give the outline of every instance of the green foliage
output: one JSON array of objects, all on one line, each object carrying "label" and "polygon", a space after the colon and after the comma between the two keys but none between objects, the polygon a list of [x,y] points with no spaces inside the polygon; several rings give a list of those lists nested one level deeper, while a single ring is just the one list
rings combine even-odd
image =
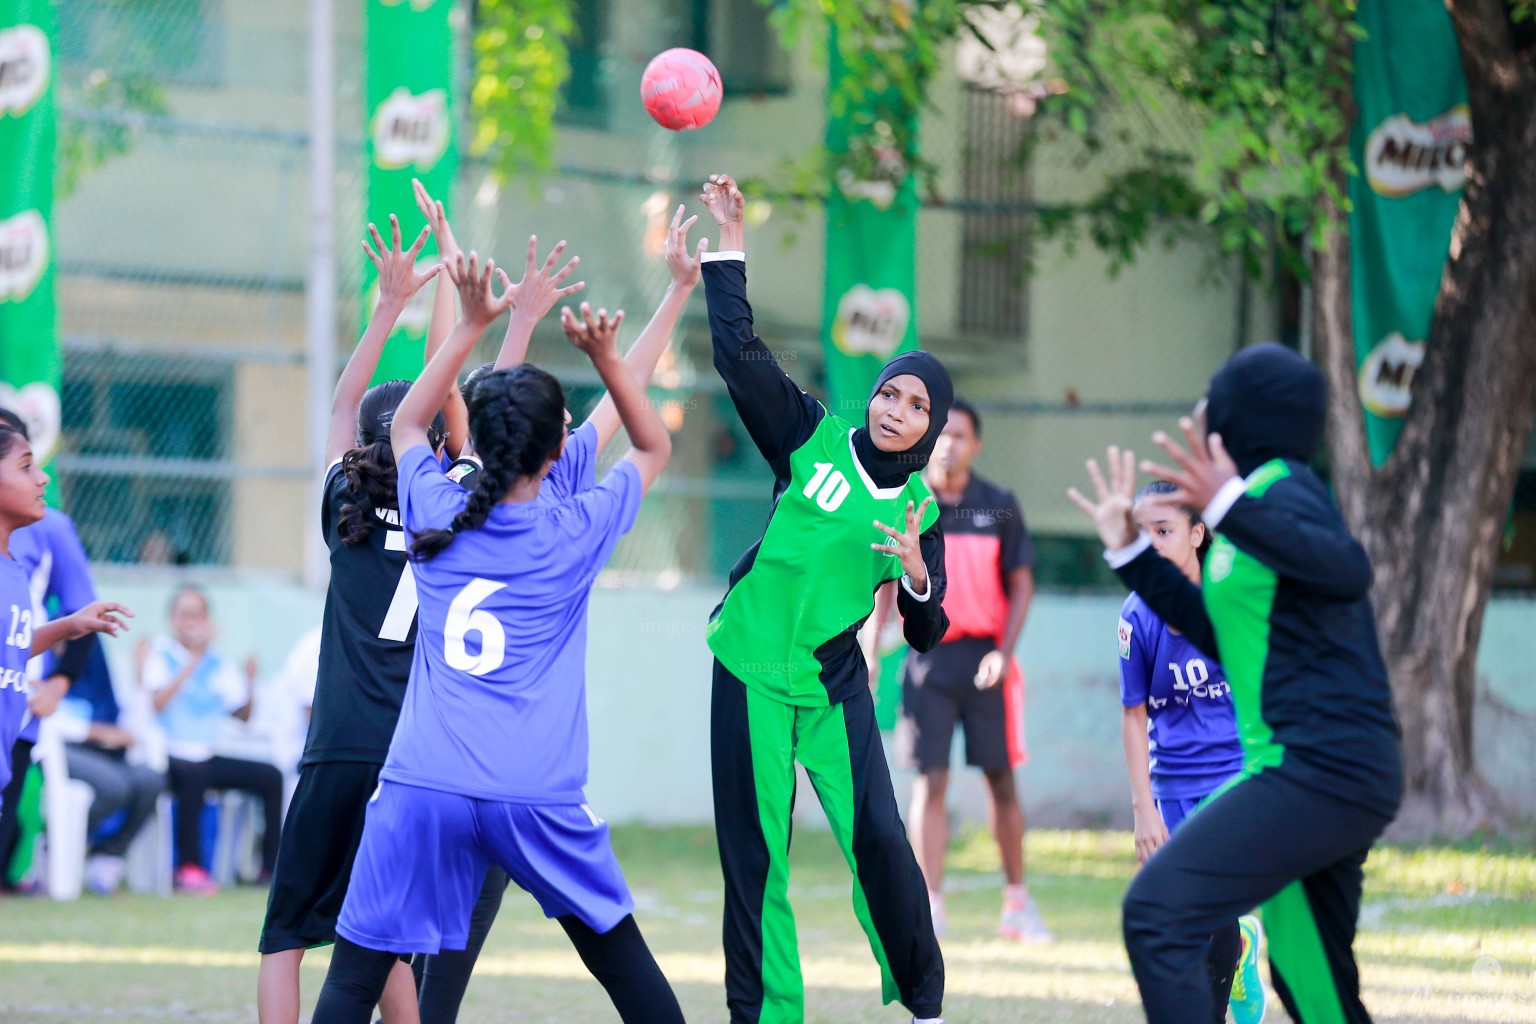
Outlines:
[{"label": "green foliage", "polygon": [[55,197],[60,200],[73,193],[81,179],[113,158],[125,154],[131,149],[134,130],[133,121],[141,117],[163,115],[167,108],[163,89],[154,75],[146,72],[112,72],[96,68],[78,82],[61,83],[60,106],[85,116],[69,116],[63,109],[58,120],[55,172]]},{"label": "green foliage", "polygon": [[479,0],[473,43],[473,68],[470,92],[471,119],[470,146],[475,155],[487,155],[502,178],[527,177],[552,170],[556,130],[555,119],[562,88],[570,73],[568,41],[576,31],[572,0]]},{"label": "green foliage", "polygon": [[1347,209],[1346,179],[1352,171],[1347,145],[1351,107],[1351,43],[1360,33],[1353,19],[1354,0],[1123,0],[1053,0],[1034,4],[1052,63],[1051,72],[1066,88],[1046,106],[1048,115],[1085,142],[1089,160],[1102,151],[1116,111],[1165,103],[1191,122],[1193,145],[1181,160],[1151,149],[1142,167],[1107,178],[1098,194],[1049,226],[1060,234],[1077,230],[1084,219],[1096,244],[1126,262],[1153,237],[1174,238],[1189,233],[1192,219],[1204,224],[1224,252],[1242,255],[1247,270],[1256,274],[1272,237],[1280,242],[1294,267],[1302,266],[1294,241],[1325,245],[1327,226],[1318,216],[1327,199],[1338,209]]}]

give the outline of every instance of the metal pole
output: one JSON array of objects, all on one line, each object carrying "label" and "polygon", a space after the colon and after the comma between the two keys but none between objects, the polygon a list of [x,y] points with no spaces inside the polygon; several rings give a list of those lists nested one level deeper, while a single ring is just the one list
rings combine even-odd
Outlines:
[{"label": "metal pole", "polygon": [[[335,375],[335,330],[337,298],[334,240],[335,234],[334,183],[335,179],[334,32],[333,0],[311,0],[309,29],[310,199],[308,271],[306,281],[306,325],[309,494],[308,510],[318,508],[326,465],[326,445]],[[322,536],[312,527],[305,529],[304,579],[309,586],[322,587],[327,579],[328,562]],[[314,519],[306,513],[306,523]]]}]

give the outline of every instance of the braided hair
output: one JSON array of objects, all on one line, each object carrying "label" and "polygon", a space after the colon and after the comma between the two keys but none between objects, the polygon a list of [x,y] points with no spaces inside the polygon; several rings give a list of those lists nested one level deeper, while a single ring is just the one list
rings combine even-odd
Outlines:
[{"label": "braided hair", "polygon": [[[390,437],[390,430],[396,409],[412,385],[409,380],[389,380],[368,388],[359,407],[358,445],[342,456],[341,465],[353,501],[341,506],[337,529],[341,540],[349,546],[362,543],[371,535],[378,522],[377,509],[398,509],[397,468]],[[440,412],[428,434],[442,435],[442,417]]]},{"label": "braided hair", "polygon": [[448,528],[416,532],[411,555],[416,561],[428,561],[446,548],[459,533],[481,527],[492,509],[521,477],[537,474],[547,460],[558,451],[564,432],[565,395],[558,381],[547,372],[525,363],[508,369],[490,371],[476,381],[468,403],[471,433],[482,464],[465,508],[456,515]]}]

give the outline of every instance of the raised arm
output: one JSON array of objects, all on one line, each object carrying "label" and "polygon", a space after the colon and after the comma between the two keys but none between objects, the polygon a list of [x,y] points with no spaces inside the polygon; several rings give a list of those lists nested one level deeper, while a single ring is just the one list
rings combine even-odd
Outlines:
[{"label": "raised arm", "polygon": [[[668,230],[665,255],[671,281],[653,316],[625,357],[624,362],[643,389],[648,386],[661,356],[670,342],[679,317],[700,278],[699,258],[703,253],[708,241],[701,239],[695,252],[690,254],[686,235],[698,217],[681,218],[685,208],[680,204]],[[597,450],[601,451],[615,436],[621,424],[612,398],[606,393],[588,418],[597,432]]]},{"label": "raised arm", "polygon": [[583,280],[564,288],[560,285],[579,265],[580,257],[572,257],[557,273],[554,268],[567,243],[563,240],[559,241],[541,267],[537,264],[537,237],[530,235],[523,278],[514,285],[503,272],[500,276],[512,307],[512,314],[495,363],[495,369],[509,368],[524,361],[536,325],[556,303],[584,288]]},{"label": "raised arm", "polygon": [[509,295],[494,296],[491,283],[496,271],[493,261],[487,260],[482,269],[477,254],[472,252],[467,262],[461,252],[447,269],[458,290],[462,312],[458,322],[432,360],[423,370],[396,409],[391,428],[391,440],[396,459],[416,445],[428,444],[427,428],[438,411],[444,390],[454,382],[464,362],[487,326],[511,305]]},{"label": "raised arm", "polygon": [[392,246],[386,249],[375,226],[370,223],[369,230],[378,251],[363,242],[363,249],[378,271],[379,298],[367,328],[340,376],[334,392],[326,449],[327,462],[333,461],[356,445],[360,404],[378,364],[385,342],[409,299],[439,272],[441,263],[418,275],[414,265],[431,228],[425,227],[409,250],[401,252],[401,237],[398,219],[391,214]]},{"label": "raised arm", "polygon": [[825,411],[785,374],[771,351],[755,333],[751,307],[747,300],[743,222],[744,199],[731,177],[717,174],[704,184],[701,197],[720,229],[720,252],[710,253],[701,248],[702,271],[712,337],[714,366],[724,381],[740,418],[762,455],[782,478],[787,476],[788,456],[811,436]]},{"label": "raised arm", "polygon": [[[1069,488],[1068,497],[1092,519],[1106,549],[1105,558],[1126,585],[1167,624],[1182,633],[1205,654],[1220,662],[1214,628],[1204,607],[1202,591],[1177,568],[1152,549],[1149,537],[1137,529],[1132,518],[1135,488],[1135,457],[1131,451],[1110,445],[1106,454],[1111,477],[1107,483],[1095,459],[1085,464],[1096,491],[1096,500],[1090,500],[1074,488]],[[1178,495],[1169,495],[1169,501],[1177,501]]]},{"label": "raised arm", "polygon": [[[433,307],[427,335],[424,364],[431,362],[456,323],[456,289],[448,275],[440,275],[437,280]],[[437,248],[439,261],[444,264],[456,258],[460,250],[448,220],[443,202],[433,199],[419,179],[412,179],[412,185],[418,208],[426,218]],[[446,446],[451,458],[457,458],[464,448],[468,437],[468,412],[463,399],[456,385],[445,395],[442,407],[447,435]]]},{"label": "raised arm", "polygon": [[580,319],[566,306],[562,311],[562,327],[571,343],[588,356],[613,399],[619,417],[631,440],[632,448],[625,458],[634,464],[640,475],[643,491],[647,491],[665,466],[671,454],[670,436],[658,413],[646,399],[645,392],[618,354],[616,336],[624,315],[620,310],[610,320],[605,309],[594,316],[588,303],[581,303]]},{"label": "raised arm", "polygon": [[1207,526],[1278,574],[1326,595],[1348,599],[1366,596],[1372,584],[1372,569],[1367,555],[1320,486],[1314,488],[1285,469],[1261,467],[1245,482],[1217,434],[1206,435],[1202,424],[1187,416],[1178,421],[1188,448],[1159,431],[1152,439],[1179,464],[1176,469],[1144,461],[1144,470],[1179,487],[1168,499],[1200,509]]}]

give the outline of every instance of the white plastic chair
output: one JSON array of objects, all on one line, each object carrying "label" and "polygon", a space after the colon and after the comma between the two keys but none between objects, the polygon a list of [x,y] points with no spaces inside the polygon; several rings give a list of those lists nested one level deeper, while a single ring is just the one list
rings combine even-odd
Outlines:
[{"label": "white plastic chair", "polygon": [[95,795],[91,786],[69,776],[64,743],[56,723],[46,718],[40,721],[39,739],[33,751],[33,759],[41,766],[43,777],[43,811],[46,823],[46,883],[49,896],[56,900],[73,900],[79,898],[83,886],[86,855],[89,811]]}]

